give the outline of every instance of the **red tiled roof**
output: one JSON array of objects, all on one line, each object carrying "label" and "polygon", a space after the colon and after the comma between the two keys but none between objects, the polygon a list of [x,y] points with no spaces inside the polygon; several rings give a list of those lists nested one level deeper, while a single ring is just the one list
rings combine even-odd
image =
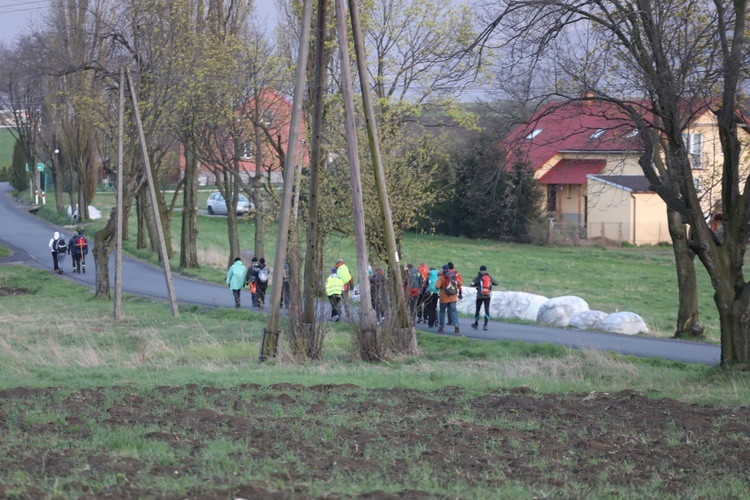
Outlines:
[{"label": "red tiled roof", "polygon": [[554,167],[542,176],[538,181],[542,184],[565,184],[582,185],[587,183],[587,174],[596,174],[600,172],[606,164],[606,160],[562,159]]},{"label": "red tiled roof", "polygon": [[518,126],[503,143],[511,158],[520,156],[528,161],[533,171],[537,170],[559,152],[594,153],[606,154],[628,152],[639,153],[642,149],[640,138],[635,132],[635,124],[621,109],[610,103],[595,100],[582,102],[555,102],[545,105],[527,122]]}]

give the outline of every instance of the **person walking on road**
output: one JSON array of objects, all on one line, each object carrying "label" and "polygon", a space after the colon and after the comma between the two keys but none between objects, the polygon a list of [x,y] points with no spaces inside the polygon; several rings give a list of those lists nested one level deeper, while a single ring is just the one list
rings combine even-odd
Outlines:
[{"label": "person walking on road", "polygon": [[443,272],[439,277],[436,286],[439,290],[439,323],[438,332],[444,332],[445,316],[447,309],[450,322],[455,328],[455,334],[460,332],[458,320],[457,307],[458,296],[461,295],[461,291],[462,283],[460,275],[450,269],[447,264],[443,266]]},{"label": "person walking on road", "polygon": [[57,255],[59,271],[59,275],[64,273],[64,263],[66,259],[66,255],[68,250],[68,247],[65,236],[61,234],[59,239],[57,243]]},{"label": "person walking on road", "polygon": [[246,279],[251,295],[251,303],[252,307],[259,307],[257,291],[257,285],[258,263],[258,257],[253,257],[251,261],[251,265],[247,267]]},{"label": "person walking on road", "polygon": [[240,293],[245,284],[247,271],[239,256],[234,259],[234,264],[230,267],[227,274],[226,281],[233,294],[236,308],[241,308],[241,300]]},{"label": "person walking on road", "polygon": [[269,269],[266,264],[265,259],[261,257],[258,263],[258,267],[256,277],[257,277],[256,286],[256,298],[259,308],[263,309],[264,308],[266,292],[269,284]]},{"label": "person walking on road", "polygon": [[338,275],[336,267],[333,267],[325,285],[326,293],[332,308],[331,316],[332,320],[338,322],[340,319],[340,315],[339,304],[342,298],[342,295],[344,291],[344,282]]},{"label": "person walking on road", "polygon": [[430,267],[428,273],[426,292],[426,297],[424,307],[424,322],[431,328],[435,327],[438,322],[438,317],[437,310],[439,295],[439,291],[436,287],[439,276],[438,270],[433,267]]},{"label": "person walking on road", "polygon": [[344,262],[343,259],[339,259],[335,266],[337,270],[338,277],[342,280],[344,287],[341,296],[341,301],[343,304],[343,308],[347,317],[350,317],[349,302],[349,294],[353,287],[353,278],[348,267]]},{"label": "person walking on road", "polygon": [[369,276],[371,291],[371,301],[376,314],[376,318],[377,322],[381,322],[385,320],[387,298],[386,279],[381,268],[378,267],[373,274]]},{"label": "person walking on road", "polygon": [[490,309],[490,304],[492,287],[499,284],[487,271],[486,266],[482,265],[479,270],[478,274],[473,279],[470,286],[477,288],[475,319],[471,326],[474,330],[478,328],[480,310],[484,305],[484,321],[483,330],[488,330],[488,324]]},{"label": "person walking on road", "polygon": [[85,258],[88,253],[88,243],[86,238],[84,237],[82,229],[78,229],[77,233],[72,237],[69,243],[69,252],[71,253],[73,262],[73,273],[86,273],[85,264]]},{"label": "person walking on road", "polygon": [[58,247],[60,239],[60,235],[59,232],[54,232],[53,236],[50,240],[48,245],[51,251],[52,258],[53,262],[53,268],[54,272],[60,274],[60,270],[58,260]]}]

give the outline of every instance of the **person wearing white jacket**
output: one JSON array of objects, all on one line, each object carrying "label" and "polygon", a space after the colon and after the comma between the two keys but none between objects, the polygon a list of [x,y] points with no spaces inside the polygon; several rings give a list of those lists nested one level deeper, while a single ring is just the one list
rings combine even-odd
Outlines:
[{"label": "person wearing white jacket", "polygon": [[53,267],[55,273],[61,274],[61,270],[59,265],[58,252],[58,244],[60,240],[60,236],[59,232],[54,232],[53,238],[50,240],[48,245],[51,251],[53,262]]}]

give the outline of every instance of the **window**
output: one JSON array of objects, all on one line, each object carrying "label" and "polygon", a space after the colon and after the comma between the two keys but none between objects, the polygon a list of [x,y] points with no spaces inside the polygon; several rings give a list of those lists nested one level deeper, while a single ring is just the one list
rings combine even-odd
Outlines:
[{"label": "window", "polygon": [[635,137],[639,134],[639,130],[636,128],[631,131],[631,132],[627,134],[626,138],[631,139]]},{"label": "window", "polygon": [[541,133],[543,129],[535,129],[535,130],[526,136],[527,141],[528,140],[531,140],[538,136]]},{"label": "window", "polygon": [[553,213],[557,211],[557,194],[559,190],[560,190],[562,186],[558,184],[550,184],[547,188],[547,211]]},{"label": "window", "polygon": [[590,139],[597,139],[599,138],[605,133],[606,129],[597,129],[590,137]]},{"label": "window", "polygon": [[241,158],[244,159],[249,159],[253,158],[253,142],[249,141],[242,144],[241,148],[242,148]]},{"label": "window", "polygon": [[270,126],[273,122],[275,114],[274,110],[266,110],[263,114],[261,121],[265,126]]},{"label": "window", "polygon": [[694,185],[696,190],[698,194],[702,193],[703,189],[703,184],[701,179],[696,177],[697,178],[693,178]]},{"label": "window", "polygon": [[703,169],[702,160],[702,135],[697,133],[685,133],[683,136],[683,141],[687,150],[690,162],[692,168],[699,169]]}]

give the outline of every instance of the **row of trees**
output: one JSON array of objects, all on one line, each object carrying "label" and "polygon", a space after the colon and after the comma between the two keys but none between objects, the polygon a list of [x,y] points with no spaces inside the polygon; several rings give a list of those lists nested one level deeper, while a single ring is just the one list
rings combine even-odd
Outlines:
[{"label": "row of trees", "polygon": [[[299,2],[282,3],[279,27],[272,36],[254,16],[251,2],[184,0],[73,1],[53,0],[46,23],[1,52],[5,70],[0,81],[0,105],[12,111],[17,144],[27,164],[46,163],[53,174],[58,212],[64,213],[68,206],[89,207],[103,172],[111,178],[122,168],[125,238],[129,211],[136,207],[137,246],[157,251],[157,216],[164,230],[168,258],[175,247],[169,236],[178,196],[183,198],[180,244],[180,267],[189,268],[199,266],[196,250],[198,167],[209,170],[217,188],[229,202],[227,237],[230,261],[241,252],[235,206],[242,191],[256,203],[254,253],[264,255],[264,228],[281,199],[274,181],[283,173],[289,138],[291,84],[301,18]],[[472,59],[462,57],[462,51],[474,38],[469,10],[427,0],[402,1],[364,7],[362,19],[369,60],[368,73],[376,100],[381,149],[398,245],[402,234],[427,216],[428,208],[445,204],[440,190],[455,175],[440,135],[425,132],[447,126],[466,129],[474,126],[471,116],[456,101],[476,75]],[[311,46],[322,40],[319,63],[307,65],[311,82],[316,68],[322,67],[323,90],[317,158],[320,175],[319,209],[317,253],[330,232],[353,235],[351,186],[346,175],[350,161],[345,141],[340,73],[341,61],[334,57],[337,42],[331,29],[314,35]],[[118,90],[126,84],[119,77],[121,67],[131,68],[149,160],[143,161],[132,107],[126,107],[123,164],[118,163]],[[364,168],[363,186],[368,244],[378,260],[389,261],[371,168]],[[95,234],[96,296],[110,297],[108,263],[116,232],[114,210],[104,229]],[[292,236],[309,220],[307,211],[314,193],[306,180],[296,185]],[[149,165],[155,182],[177,184],[174,191],[158,190],[155,208],[148,196],[144,165]],[[307,152],[302,142],[297,168],[306,167]],[[290,262],[300,263],[300,245],[292,246]],[[307,99],[305,116],[314,116],[312,94]],[[323,262],[318,258],[315,271],[319,284]],[[310,140],[304,121],[299,136]],[[371,157],[361,154],[362,165],[371,165]],[[81,220],[87,220],[87,210],[80,209]],[[364,130],[359,143],[368,142]]]}]

